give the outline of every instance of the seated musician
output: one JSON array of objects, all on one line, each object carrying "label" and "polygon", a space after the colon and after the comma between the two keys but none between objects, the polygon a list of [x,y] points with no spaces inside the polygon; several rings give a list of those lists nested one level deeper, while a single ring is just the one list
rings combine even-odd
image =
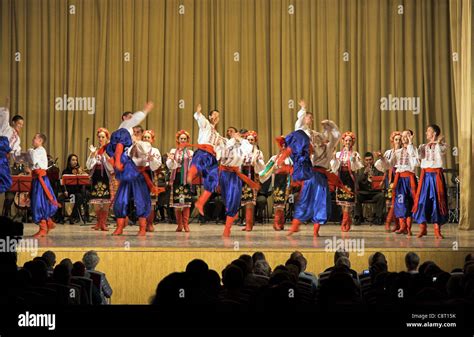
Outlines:
[{"label": "seated musician", "polygon": [[371,200],[375,203],[375,218],[373,221],[374,224],[379,225],[383,224],[383,216],[385,204],[385,196],[383,188],[383,179],[380,184],[374,184],[372,177],[376,176],[380,177],[384,175],[384,173],[376,169],[374,165],[374,155],[370,152],[366,152],[364,158],[364,163],[365,167],[356,172],[356,177],[358,188],[356,200],[354,224],[359,224],[364,222],[362,207],[362,203]]},{"label": "seated musician", "polygon": [[[80,221],[80,207],[84,205],[84,220],[87,222],[89,218],[89,213],[87,201],[88,199],[86,190],[80,185],[69,185],[67,186],[63,185],[63,194],[65,198],[61,198],[61,202],[73,201],[72,197],[74,194],[74,206],[72,211],[69,217],[69,223],[72,224],[76,223]],[[88,174],[80,167],[79,163],[78,156],[74,154],[71,154],[68,156],[66,168],[62,171],[62,175],[69,175]]]}]

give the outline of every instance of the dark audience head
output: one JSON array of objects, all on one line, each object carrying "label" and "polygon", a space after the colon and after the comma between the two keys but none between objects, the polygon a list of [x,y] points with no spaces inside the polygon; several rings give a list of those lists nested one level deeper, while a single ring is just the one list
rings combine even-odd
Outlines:
[{"label": "dark audience head", "polygon": [[71,271],[69,268],[70,267],[66,264],[61,264],[61,263],[55,266],[53,273],[53,278],[54,282],[65,285],[67,285],[70,283]]},{"label": "dark audience head", "polygon": [[337,268],[347,268],[349,270],[351,268],[351,264],[349,258],[345,257],[346,256],[342,256],[336,261],[335,266]]},{"label": "dark audience head", "polygon": [[263,252],[257,251],[258,252],[254,252],[252,256],[253,264],[255,265],[256,262],[262,260],[266,261],[266,258]]},{"label": "dark audience head", "polygon": [[337,303],[338,300],[348,301],[353,300],[357,298],[357,286],[352,277],[347,273],[343,273],[338,272],[334,273],[331,273],[328,279],[321,285],[320,294],[320,300],[322,305],[326,305],[330,303]]},{"label": "dark audience head", "polygon": [[389,271],[388,270],[387,264],[381,261],[379,261],[374,263],[373,263],[369,269],[370,271],[370,276],[372,280],[375,280],[378,274],[385,272]]},{"label": "dark audience head", "polygon": [[466,255],[465,258],[464,262],[474,261],[474,254],[472,253],[470,253]]},{"label": "dark audience head", "polygon": [[[286,267],[290,275],[290,281],[295,284],[297,283],[299,279],[300,269],[296,264],[290,263],[289,263]],[[294,261],[296,260],[291,260]]]},{"label": "dark audience head", "polygon": [[187,302],[189,296],[186,296],[187,276],[185,272],[175,272],[168,275],[161,280],[158,284],[156,289],[155,296],[150,304],[159,306],[168,309],[177,309],[177,305],[182,303],[183,304]]},{"label": "dark audience head", "polygon": [[66,258],[62,260],[61,260],[59,264],[62,265],[66,266],[68,269],[70,273],[73,267],[73,264],[71,260],[72,259]]},{"label": "dark audience head", "polygon": [[334,255],[334,265],[336,265],[336,263],[340,257],[344,257],[349,258],[349,252],[342,250],[337,250]]},{"label": "dark audience head", "polygon": [[270,277],[271,273],[271,268],[267,261],[265,260],[258,260],[254,265],[254,274],[267,277]]},{"label": "dark audience head", "polygon": [[249,272],[249,266],[245,261],[240,259],[236,259],[231,262],[231,264],[236,266],[241,269],[241,270],[243,274],[244,278],[252,271],[250,270]]},{"label": "dark audience head", "polygon": [[408,252],[405,257],[405,264],[408,271],[416,271],[418,267],[420,260],[419,256],[416,253],[412,252]]},{"label": "dark audience head", "polygon": [[74,276],[84,277],[86,272],[86,268],[84,264],[82,262],[78,261],[73,264],[73,267],[71,271],[71,275]]},{"label": "dark audience head", "polygon": [[207,288],[210,293],[214,295],[217,295],[221,287],[221,279],[219,275],[215,270],[209,269],[207,273]]},{"label": "dark audience head", "polygon": [[474,274],[474,261],[470,261],[466,262],[463,269],[463,273],[466,275],[470,274]]},{"label": "dark audience head", "polygon": [[369,267],[378,262],[383,263],[387,265],[388,264],[386,258],[384,254],[380,252],[377,252],[375,253],[369,257]]},{"label": "dark audience head", "polygon": [[31,276],[31,281],[33,285],[38,286],[42,286],[46,283],[48,276],[46,262],[40,259],[36,260],[27,262],[24,264],[24,268],[30,272]]},{"label": "dark audience head", "polygon": [[286,261],[285,266],[286,267],[288,268],[291,265],[296,267],[298,272],[298,276],[303,270],[301,263],[301,260],[300,260],[296,258],[291,258]]},{"label": "dark audience head", "polygon": [[41,261],[45,263],[47,266],[47,261],[41,256],[37,256],[33,258],[33,261]]},{"label": "dark audience head", "polygon": [[222,278],[223,284],[225,289],[232,290],[238,289],[242,287],[243,286],[244,278],[244,273],[243,273],[241,268],[233,264],[229,264],[223,271],[222,274]]},{"label": "dark audience head", "polygon": [[305,272],[307,267],[307,260],[302,254],[301,256],[297,256],[295,259],[299,261],[301,266],[301,272]]},{"label": "dark audience head", "polygon": [[295,251],[291,253],[290,258],[290,259],[293,258],[300,257],[298,256],[303,256],[303,254],[299,251]]},{"label": "dark audience head", "polygon": [[429,265],[436,264],[432,261],[427,261],[423,262],[419,267],[418,270],[420,274],[425,274],[426,270]]},{"label": "dark audience head", "polygon": [[269,284],[270,286],[277,285],[281,284],[285,282],[293,282],[294,279],[291,273],[287,267],[283,265],[278,265],[273,271],[271,275],[269,280]]},{"label": "dark audience head", "polygon": [[244,261],[246,263],[247,267],[247,273],[252,273],[253,269],[253,260],[251,256],[247,254],[243,254],[239,256],[239,259]]},{"label": "dark audience head", "polygon": [[307,265],[307,260],[302,253],[298,251],[294,251],[290,256],[290,259],[294,259],[298,260],[301,266],[302,271],[303,273],[306,269]]},{"label": "dark audience head", "polygon": [[[434,277],[438,275],[442,272],[442,269],[432,261],[428,261],[428,263],[426,263],[426,262],[422,264],[419,269],[419,272],[429,277]],[[422,267],[423,265],[423,268],[420,268]],[[422,271],[423,269],[423,273]]]},{"label": "dark audience head", "polygon": [[190,261],[186,267],[186,275],[188,276],[192,283],[196,283],[200,284],[206,280],[208,273],[209,268],[207,264],[207,263],[200,259],[195,259],[191,261]]},{"label": "dark audience head", "polygon": [[54,252],[49,250],[42,254],[42,258],[46,261],[48,269],[52,269],[55,266],[56,262],[56,256]]}]

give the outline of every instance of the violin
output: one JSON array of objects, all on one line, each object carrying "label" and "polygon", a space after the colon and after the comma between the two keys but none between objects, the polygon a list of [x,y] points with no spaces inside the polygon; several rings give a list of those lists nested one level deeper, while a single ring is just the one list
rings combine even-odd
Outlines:
[{"label": "violin", "polygon": [[80,167],[77,167],[72,169],[72,174],[78,175],[85,174],[84,170]]}]

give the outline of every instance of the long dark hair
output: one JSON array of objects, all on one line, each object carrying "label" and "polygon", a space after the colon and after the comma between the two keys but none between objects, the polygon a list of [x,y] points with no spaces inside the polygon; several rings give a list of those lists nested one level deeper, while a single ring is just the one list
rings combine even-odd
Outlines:
[{"label": "long dark hair", "polygon": [[80,167],[79,160],[78,156],[75,154],[70,154],[67,159],[66,170],[72,170],[73,168],[70,163],[71,163],[71,161],[72,157],[76,157],[78,162],[77,167],[74,168],[78,168]]}]

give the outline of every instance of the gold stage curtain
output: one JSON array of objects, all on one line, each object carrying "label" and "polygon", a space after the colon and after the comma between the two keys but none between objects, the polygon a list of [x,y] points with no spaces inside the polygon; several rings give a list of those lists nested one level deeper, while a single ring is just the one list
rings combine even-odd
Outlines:
[{"label": "gold stage curtain", "polygon": [[[260,146],[267,158],[276,152],[275,137],[291,131],[295,122],[298,98],[305,97],[317,123],[324,118],[333,119],[343,131],[350,129],[357,134],[357,151],[387,150],[391,130],[414,129],[418,145],[423,139],[427,123],[439,124],[451,149],[447,157],[448,169],[460,163],[464,173],[472,171],[472,153],[463,153],[466,140],[472,142],[472,118],[466,102],[457,101],[468,81],[463,72],[470,60],[463,60],[454,67],[452,58],[453,38],[458,37],[469,22],[454,19],[459,15],[470,16],[464,12],[472,6],[471,1],[427,0],[83,0],[1,0],[0,5],[0,96],[11,96],[11,111],[26,116],[26,127],[22,134],[23,144],[29,144],[34,132],[42,131],[49,137],[48,150],[63,166],[68,153],[77,153],[84,164],[87,140],[95,143],[95,130],[102,125],[113,130],[119,125],[121,112],[140,110],[145,100],[154,100],[156,108],[142,125],[155,130],[157,147],[165,154],[174,144],[175,131],[189,129],[195,141],[198,127],[192,117],[196,103],[202,103],[205,111],[215,107],[222,112],[219,130],[223,133],[228,126],[258,130]],[[96,107],[93,116],[84,111],[56,111],[55,98],[64,97],[94,97]],[[419,111],[381,111],[382,97],[419,97]],[[464,219],[472,204],[466,179],[462,179]],[[455,149],[462,142],[458,157]],[[454,13],[455,4],[462,6]],[[458,132],[461,123],[463,136]]]},{"label": "gold stage curtain", "polygon": [[450,0],[451,34],[451,53],[455,53],[459,56],[457,62],[453,62],[454,88],[454,95],[456,107],[456,116],[458,120],[458,131],[457,129],[458,143],[460,148],[459,155],[459,160],[461,188],[461,200],[460,229],[474,229],[474,200],[473,196],[474,186],[474,180],[472,177],[474,170],[473,162],[474,158],[474,138],[473,134],[474,126],[474,119],[473,115],[474,107],[474,56],[472,48],[474,41],[474,26],[472,20],[474,13],[474,8],[471,0]]}]

